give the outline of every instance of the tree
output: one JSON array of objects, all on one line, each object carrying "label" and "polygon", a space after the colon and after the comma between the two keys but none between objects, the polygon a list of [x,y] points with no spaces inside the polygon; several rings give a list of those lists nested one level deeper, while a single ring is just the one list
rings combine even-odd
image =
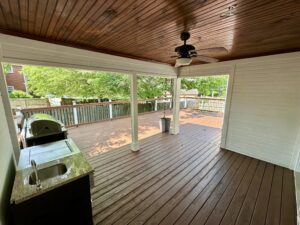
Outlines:
[{"label": "tree", "polygon": [[138,79],[138,97],[141,99],[148,99],[157,97],[161,97],[165,95],[165,91],[166,92],[170,91],[170,79],[158,77],[143,76],[139,76]]},{"label": "tree", "polygon": [[184,79],[182,81],[182,88],[187,89],[194,89],[194,88],[198,90],[200,95],[207,96],[215,96],[224,97],[226,94],[226,90],[227,86],[228,76],[220,75],[222,76],[207,76],[199,77],[191,79],[192,78]]},{"label": "tree", "polygon": [[[103,98],[116,99],[129,99],[130,91],[130,83],[129,76],[126,74],[107,72],[102,72],[88,71],[73,69],[60,68],[36,66],[24,66],[22,70],[25,75],[28,79],[28,88],[35,96],[42,96],[53,95],[57,97],[80,97],[84,98],[91,97],[103,99]],[[139,76],[138,79],[138,97],[141,99],[159,97],[163,96],[165,92],[170,90],[170,82],[165,83],[166,78],[155,77]]]},{"label": "tree", "polygon": [[196,84],[196,79],[186,78],[184,79],[182,79],[181,84],[181,88],[187,90],[194,89],[198,86]]},{"label": "tree", "polygon": [[129,91],[128,79],[126,75],[122,75],[114,73],[86,71],[73,69],[44,67],[38,66],[24,66],[22,71],[28,77],[28,87],[35,95],[42,96],[46,96],[50,94],[59,97],[67,96],[70,97],[81,97],[110,98],[118,98],[124,95],[128,95]]}]

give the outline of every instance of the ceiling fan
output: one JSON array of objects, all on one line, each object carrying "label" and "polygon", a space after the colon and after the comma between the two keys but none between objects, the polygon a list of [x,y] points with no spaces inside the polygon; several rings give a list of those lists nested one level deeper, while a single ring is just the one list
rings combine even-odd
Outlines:
[{"label": "ceiling fan", "polygon": [[180,37],[184,44],[175,48],[175,53],[176,51],[177,55],[171,57],[176,57],[176,62],[175,67],[184,66],[188,65],[192,62],[193,58],[195,58],[199,61],[210,63],[216,62],[220,61],[218,59],[207,56],[204,55],[209,54],[227,54],[228,52],[226,48],[222,47],[217,47],[205,49],[203,49],[196,51],[195,47],[192,45],[186,44],[186,42],[190,37],[190,33],[188,32],[182,32]]}]

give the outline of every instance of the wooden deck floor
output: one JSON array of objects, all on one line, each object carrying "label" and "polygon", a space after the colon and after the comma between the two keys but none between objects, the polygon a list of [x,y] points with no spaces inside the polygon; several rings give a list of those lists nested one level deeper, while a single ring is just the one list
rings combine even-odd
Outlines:
[{"label": "wooden deck floor", "polygon": [[255,225],[265,224],[270,225],[295,225],[296,216],[293,175],[290,170],[232,152],[224,150],[219,150],[220,134],[220,129],[201,125],[187,123],[181,126],[181,131],[179,135],[157,134],[141,141],[141,150],[136,153],[130,152],[128,145],[90,158],[89,160],[95,169],[95,186],[92,191],[94,220],[96,224],[162,224],[169,225],[173,224],[216,225],[220,224]]}]

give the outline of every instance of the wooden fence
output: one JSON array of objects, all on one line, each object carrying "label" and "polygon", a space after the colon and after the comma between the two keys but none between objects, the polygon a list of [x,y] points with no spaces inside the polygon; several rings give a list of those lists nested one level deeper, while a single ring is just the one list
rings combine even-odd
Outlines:
[{"label": "wooden fence", "polygon": [[[45,113],[50,115],[64,123],[67,127],[96,122],[130,116],[130,103],[127,101],[115,101],[113,102],[107,102],[87,104],[70,105],[51,107],[35,108],[27,109],[23,109],[22,112],[27,119],[32,115],[36,113]],[[180,108],[187,108],[203,110],[207,111],[224,112],[225,99],[215,98],[182,98],[180,104]],[[166,109],[172,109],[172,98],[161,98],[159,99],[151,99],[139,101],[138,106],[138,112],[142,113],[160,111]]]},{"label": "wooden fence", "polygon": [[50,107],[50,103],[49,103],[48,99],[32,98],[10,98],[10,102],[11,106],[12,109],[23,108],[21,109],[28,108],[37,108],[46,107]]}]

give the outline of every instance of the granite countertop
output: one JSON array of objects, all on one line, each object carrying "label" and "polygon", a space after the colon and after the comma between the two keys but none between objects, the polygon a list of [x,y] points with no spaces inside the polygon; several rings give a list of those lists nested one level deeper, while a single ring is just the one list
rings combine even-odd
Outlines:
[{"label": "granite countertop", "polygon": [[41,182],[41,186],[40,190],[36,185],[29,185],[29,177],[33,170],[31,167],[27,167],[19,168],[16,172],[12,193],[11,198],[11,203],[17,204],[39,195],[40,195],[56,188],[85,176],[89,175],[90,179],[91,187],[93,186],[93,169],[84,156],[80,151],[78,153],[77,151],[72,154],[67,156],[62,157],[46,162],[37,165],[38,170],[52,166],[58,164],[65,164],[67,169],[66,173],[62,175],[47,179]]},{"label": "granite countertop", "polygon": [[80,150],[71,138],[67,139],[66,139],[50,143],[25,148],[21,150],[17,170],[20,170],[31,167],[31,160],[35,160],[38,166],[46,162],[52,161],[56,159],[62,158],[66,156],[71,156],[69,155],[80,153]]}]

